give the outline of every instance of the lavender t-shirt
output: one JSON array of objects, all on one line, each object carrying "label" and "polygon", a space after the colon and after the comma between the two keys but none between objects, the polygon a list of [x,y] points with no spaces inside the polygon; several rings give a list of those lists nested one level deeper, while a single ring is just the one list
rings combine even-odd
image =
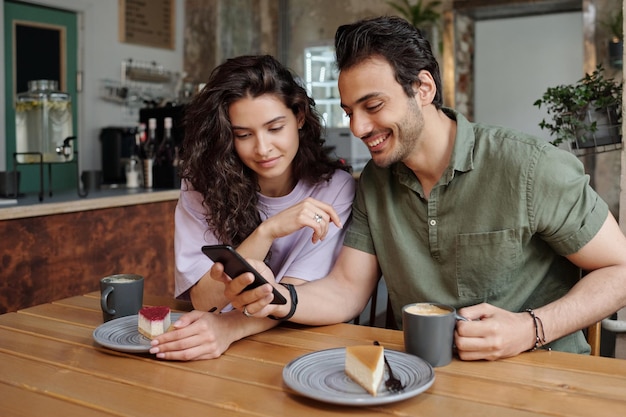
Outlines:
[{"label": "lavender t-shirt", "polygon": [[[355,181],[350,174],[342,170],[337,170],[329,181],[324,181],[313,185],[300,180],[290,194],[285,196],[272,198],[259,194],[258,206],[262,221],[292,206],[306,198],[311,197],[331,205],[339,215],[344,226],[341,230],[331,223],[326,238],[313,244],[311,240],[313,233],[311,228],[306,227],[284,237],[275,239],[271,247],[271,257],[269,264],[278,282],[286,276],[309,281],[321,278],[328,274],[342,246],[347,223],[349,219],[355,190]],[[175,297],[189,300],[189,289],[209,270],[213,263],[201,250],[201,246],[221,243],[208,228],[206,221],[206,209],[202,204],[202,194],[192,189],[188,182],[183,182],[180,196],[175,213]]]}]

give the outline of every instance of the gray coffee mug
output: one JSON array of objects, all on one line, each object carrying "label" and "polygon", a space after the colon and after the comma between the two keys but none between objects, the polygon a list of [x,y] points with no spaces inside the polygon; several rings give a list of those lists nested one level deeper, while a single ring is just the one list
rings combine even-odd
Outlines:
[{"label": "gray coffee mug", "polygon": [[144,280],[143,276],[134,274],[117,274],[102,278],[100,281],[101,299],[101,307],[103,314],[103,320],[106,322],[113,319],[131,315],[137,314],[142,307],[143,301],[143,294]]},{"label": "gray coffee mug", "polygon": [[81,180],[84,191],[98,190],[101,188],[102,180],[102,171],[90,170],[92,171],[82,171],[81,176]]},{"label": "gray coffee mug", "polygon": [[453,307],[437,303],[414,303],[403,306],[402,315],[405,351],[423,359],[435,367],[443,366],[449,364],[452,358],[454,330],[456,322],[456,312]]}]

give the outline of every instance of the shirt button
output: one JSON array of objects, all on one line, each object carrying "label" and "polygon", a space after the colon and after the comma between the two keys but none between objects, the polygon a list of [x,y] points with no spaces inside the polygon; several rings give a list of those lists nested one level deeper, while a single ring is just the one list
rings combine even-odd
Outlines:
[{"label": "shirt button", "polygon": [[436,226],[437,222],[437,221],[433,219],[429,221],[429,224],[432,226]]}]

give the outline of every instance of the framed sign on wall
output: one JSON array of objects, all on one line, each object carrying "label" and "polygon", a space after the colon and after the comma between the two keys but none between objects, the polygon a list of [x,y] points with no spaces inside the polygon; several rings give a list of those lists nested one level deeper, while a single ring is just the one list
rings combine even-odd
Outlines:
[{"label": "framed sign on wall", "polygon": [[120,42],[135,44],[167,49],[175,49],[175,0],[153,0],[149,1],[141,0],[119,0],[119,38]]}]

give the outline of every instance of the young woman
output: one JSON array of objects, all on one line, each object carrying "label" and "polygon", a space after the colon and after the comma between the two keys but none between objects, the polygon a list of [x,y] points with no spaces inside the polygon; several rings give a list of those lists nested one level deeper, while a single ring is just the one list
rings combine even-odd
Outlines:
[{"label": "young woman", "polygon": [[182,317],[175,326],[178,330],[157,338],[151,351],[161,358],[183,360],[219,357],[233,341],[275,326],[277,321],[252,317],[248,312],[231,309],[223,293],[224,285],[211,279],[208,274],[213,262],[201,252],[202,245],[225,244],[233,245],[243,257],[264,260],[280,282],[294,285],[321,278],[329,272],[343,243],[344,227],[349,218],[355,190],[355,181],[342,163],[329,157],[323,145],[321,122],[313,101],[288,69],[271,56],[243,56],[228,60],[213,71],[207,84],[187,108],[181,170],[183,183],[175,217],[176,297],[191,300],[196,311]]}]

